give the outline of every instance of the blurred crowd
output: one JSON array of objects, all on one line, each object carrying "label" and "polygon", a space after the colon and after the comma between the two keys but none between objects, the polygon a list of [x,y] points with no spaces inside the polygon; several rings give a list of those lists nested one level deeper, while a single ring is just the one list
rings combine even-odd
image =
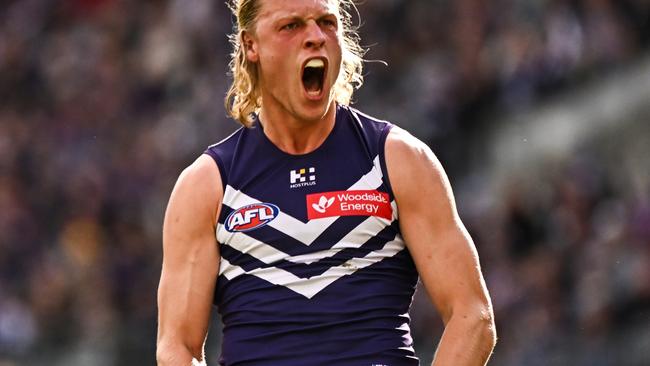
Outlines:
[{"label": "blurred crowd", "polygon": [[499,188],[498,201],[486,208],[468,214],[466,219],[481,254],[504,346],[497,350],[494,365],[566,365],[587,366],[610,365],[645,365],[650,359],[650,211],[650,169],[646,158],[650,152],[650,127],[645,119],[623,124],[623,131],[612,132],[575,149],[570,155],[559,160],[545,159],[541,166],[514,173],[507,184]]},{"label": "blurred crowd", "polygon": [[[96,365],[153,364],[155,351],[156,293],[161,257],[161,226],[165,205],[177,175],[208,146],[238,126],[224,117],[223,98],[229,82],[227,68],[232,17],[223,2],[208,0],[4,0],[0,12],[0,364]],[[367,63],[366,83],[355,98],[359,108],[408,128],[431,145],[456,181],[463,181],[470,149],[495,115],[524,110],[551,96],[634,61],[649,48],[650,36],[650,2],[645,0],[373,0],[360,3],[362,43],[370,48],[366,58],[389,63]],[[595,351],[577,363],[541,362],[551,353],[558,361],[572,356],[568,345],[607,352],[607,339],[650,309],[650,192],[630,189],[616,177],[627,172],[614,161],[602,169],[596,147],[580,155],[567,158],[540,178],[538,185],[513,184],[503,188],[504,204],[485,212],[467,213],[467,223],[477,243],[495,305],[501,340],[494,360],[501,365],[610,365]],[[413,326],[416,339],[428,337],[437,324]]]},{"label": "blurred crowd", "polygon": [[388,67],[371,63],[366,85],[357,96],[362,105],[381,112],[388,119],[402,124],[429,142],[442,160],[448,162],[454,174],[461,171],[470,151],[464,145],[479,139],[493,115],[524,110],[567,88],[574,87],[601,74],[624,66],[650,45],[650,3],[645,0],[439,0],[420,1],[374,0],[362,2],[361,11],[363,41],[370,49],[367,59],[388,61]]}]

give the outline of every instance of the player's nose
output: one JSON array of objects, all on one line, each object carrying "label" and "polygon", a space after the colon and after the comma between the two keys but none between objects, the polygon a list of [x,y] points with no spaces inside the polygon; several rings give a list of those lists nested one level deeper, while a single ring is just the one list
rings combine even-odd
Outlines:
[{"label": "player's nose", "polygon": [[315,48],[317,49],[321,47],[325,44],[326,38],[325,34],[316,21],[311,20],[307,22],[306,29],[306,36],[304,42],[304,46],[307,48]]}]

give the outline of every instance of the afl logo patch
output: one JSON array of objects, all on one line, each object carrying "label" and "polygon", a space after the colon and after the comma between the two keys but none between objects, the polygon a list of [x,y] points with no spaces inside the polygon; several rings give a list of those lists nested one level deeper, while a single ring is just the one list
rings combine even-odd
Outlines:
[{"label": "afl logo patch", "polygon": [[277,217],[280,211],[276,205],[268,203],[257,203],[239,208],[229,214],[225,221],[225,227],[228,232],[245,232],[263,227]]}]

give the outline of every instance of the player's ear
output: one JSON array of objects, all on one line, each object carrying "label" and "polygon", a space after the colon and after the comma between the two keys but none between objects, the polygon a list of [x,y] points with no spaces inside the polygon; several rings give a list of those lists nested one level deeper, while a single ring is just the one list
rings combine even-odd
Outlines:
[{"label": "player's ear", "polygon": [[241,42],[245,52],[246,58],[249,62],[255,63],[259,61],[259,57],[257,49],[257,44],[253,37],[250,33],[246,31],[241,31]]}]

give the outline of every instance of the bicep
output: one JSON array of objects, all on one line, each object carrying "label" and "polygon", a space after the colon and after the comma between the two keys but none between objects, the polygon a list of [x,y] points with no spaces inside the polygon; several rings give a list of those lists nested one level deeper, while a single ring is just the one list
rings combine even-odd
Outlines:
[{"label": "bicep", "polygon": [[399,211],[401,232],[413,258],[422,281],[432,301],[446,322],[454,310],[462,307],[476,305],[482,306],[488,302],[487,294],[480,270],[478,258],[474,244],[457,214],[452,191],[448,180],[440,164],[428,147],[412,137],[398,135],[396,140],[389,137],[386,147],[386,160]]},{"label": "bicep", "polygon": [[158,293],[159,313],[159,340],[164,339],[169,342],[181,342],[191,348],[202,346],[209,324],[209,320],[220,260],[214,229],[215,222],[220,204],[222,192],[219,174],[215,164],[206,156],[202,156],[190,167],[182,173],[172,193],[165,216],[163,228],[163,263]]}]

